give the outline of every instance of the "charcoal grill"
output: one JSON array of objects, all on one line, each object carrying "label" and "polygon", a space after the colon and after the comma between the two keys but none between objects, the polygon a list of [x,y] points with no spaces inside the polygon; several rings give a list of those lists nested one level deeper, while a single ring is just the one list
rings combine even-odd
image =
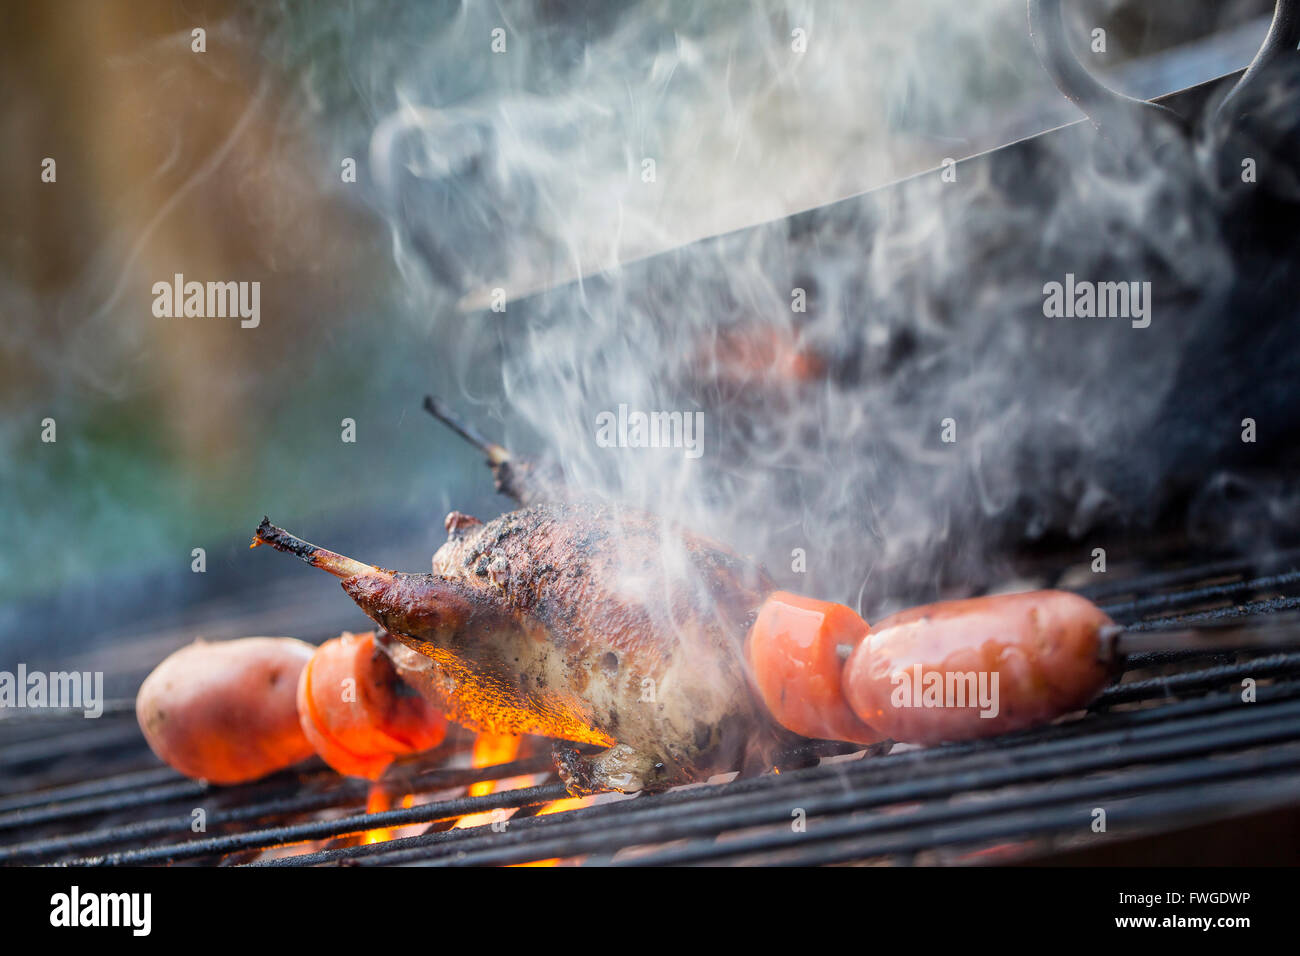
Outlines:
[{"label": "charcoal grill", "polygon": [[[1106,846],[1111,862],[1147,862],[1152,839],[1209,821],[1228,831],[1256,819],[1300,820],[1300,549],[1253,556],[1163,560],[1150,553],[1137,567],[1100,576],[1082,591],[1133,632],[1157,632],[1228,621],[1262,633],[1294,630],[1292,647],[1149,653],[1129,658],[1124,674],[1084,712],[1035,730],[972,743],[865,753],[849,745],[810,743],[784,762],[799,769],[697,785],[652,795],[602,795],[575,809],[554,807],[565,794],[543,749],[508,763],[476,768],[463,766],[466,739],[448,747],[447,760],[405,763],[386,792],[410,797],[413,805],[370,813],[371,784],[341,778],[320,765],[236,787],[210,787],[158,765],[138,731],[130,699],[115,700],[97,722],[46,713],[0,717],[0,864],[310,866],[571,864],[633,866],[676,864],[967,864],[1065,860]],[[287,607],[279,582],[217,601],[207,629],[191,618],[156,628],[134,653],[115,644],[113,660],[133,662],[109,679],[119,688],[134,687],[146,669],[193,634],[275,633],[289,619],[294,633],[336,633],[317,608]],[[1191,109],[1238,78],[1237,73],[1161,99],[1170,107]],[[76,632],[71,610],[39,607],[48,628]],[[1213,859],[1199,842],[1200,862],[1262,862],[1260,846],[1242,848],[1251,856]],[[848,201],[774,227],[793,228],[854,204]],[[495,815],[492,822],[456,827],[469,814]],[[1276,840],[1282,860],[1295,858],[1296,846]],[[1246,680],[1256,682],[1256,700],[1242,700]],[[1033,138],[1001,151],[1033,152]],[[203,830],[195,833],[195,809],[203,809]],[[490,793],[469,795],[473,786],[493,785]],[[1097,832],[1098,810],[1105,810],[1105,831]],[[1059,573],[1039,580],[1059,584]]]},{"label": "charcoal grill", "polygon": [[[0,720],[0,863],[91,865],[219,864],[286,866],[413,864],[447,866],[556,862],[629,866],[692,864],[978,863],[1052,859],[1059,853],[1168,832],[1182,826],[1300,806],[1300,651],[1263,648],[1222,653],[1195,651],[1151,653],[1130,659],[1125,673],[1083,713],[1044,728],[984,741],[872,754],[847,745],[808,744],[802,769],[685,787],[655,795],[597,797],[592,805],[538,815],[540,809],[565,796],[544,752],[484,768],[407,764],[390,790],[414,794],[415,806],[365,813],[369,784],[312,768],[237,787],[210,787],[158,766],[136,728],[129,701],[118,701],[92,726],[79,716]],[[1230,620],[1245,628],[1288,628],[1300,604],[1300,549],[1249,559],[1229,559],[1127,574],[1082,590],[1133,631],[1179,630],[1188,624]],[[478,796],[465,795],[468,785],[509,780],[529,784]],[[359,835],[400,826],[408,835],[361,844]],[[496,814],[493,822],[453,829],[455,821],[469,813]],[[1242,681],[1257,681],[1257,701],[1243,702]],[[206,812],[206,832],[192,832],[196,806]],[[1097,808],[1106,810],[1106,832],[1092,830]]]}]

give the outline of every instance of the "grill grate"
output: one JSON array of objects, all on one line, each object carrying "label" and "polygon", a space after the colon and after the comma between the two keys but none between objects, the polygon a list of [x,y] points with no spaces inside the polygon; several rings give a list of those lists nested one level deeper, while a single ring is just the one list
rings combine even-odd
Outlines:
[{"label": "grill grate", "polygon": [[[410,864],[443,865],[517,864],[556,859],[622,865],[726,863],[966,862],[1040,855],[1089,840],[1095,808],[1106,809],[1109,831],[1142,833],[1282,802],[1300,804],[1300,652],[1145,654],[1133,659],[1123,679],[1103,693],[1084,716],[998,739],[864,756],[849,745],[813,745],[792,757],[814,767],[633,797],[606,795],[578,808],[538,813],[565,795],[544,752],[485,769],[408,763],[386,789],[424,802],[375,813],[365,813],[371,785],[314,769],[237,787],[213,788],[157,767],[139,735],[129,708],[115,709],[86,730],[80,718],[0,721],[0,763],[24,789],[0,795],[0,863],[98,865],[235,862],[269,866]],[[1102,584],[1084,592],[1133,630],[1156,631],[1215,621],[1278,626],[1300,607],[1300,551],[1261,558],[1181,567]],[[514,810],[504,826],[453,826],[463,815]],[[424,832],[360,843],[358,834],[417,825]],[[525,785],[477,796],[465,795],[468,786],[511,780]],[[1259,682],[1256,703],[1243,705],[1239,683],[1249,677]],[[195,806],[204,807],[208,833],[190,832]]]}]

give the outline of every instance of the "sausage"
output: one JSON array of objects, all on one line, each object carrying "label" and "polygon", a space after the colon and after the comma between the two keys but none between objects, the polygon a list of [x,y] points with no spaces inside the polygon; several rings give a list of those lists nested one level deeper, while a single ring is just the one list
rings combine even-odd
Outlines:
[{"label": "sausage", "polygon": [[1102,629],[1114,625],[1098,607],[1076,595],[1058,591],[1039,591],[937,603],[910,609],[882,620],[850,655],[843,672],[843,690],[854,714],[882,733],[899,741],[926,744],[978,738],[1031,727],[1083,706],[1099,692],[1110,675],[1103,648]]},{"label": "sausage", "polygon": [[851,711],[843,696],[841,674],[844,665],[839,647],[854,648],[868,635],[869,626],[857,613],[843,605],[778,591],[767,596],[747,637],[746,652],[755,686],[773,717],[785,728],[808,738],[843,740],[867,745],[884,739]]},{"label": "sausage", "polygon": [[175,652],[160,663],[141,685],[136,698],[136,717],[149,746],[161,760],[187,776],[225,785],[256,779],[309,758],[314,752],[300,725],[296,701],[298,678],[316,649],[310,644],[286,637],[251,637],[214,643],[199,640]]},{"label": "sausage", "polygon": [[342,774],[376,780],[396,756],[429,750],[441,743],[446,734],[446,721],[442,714],[400,679],[387,654],[377,646],[374,632],[346,633],[319,646],[297,681],[297,707],[303,733],[326,763]]}]

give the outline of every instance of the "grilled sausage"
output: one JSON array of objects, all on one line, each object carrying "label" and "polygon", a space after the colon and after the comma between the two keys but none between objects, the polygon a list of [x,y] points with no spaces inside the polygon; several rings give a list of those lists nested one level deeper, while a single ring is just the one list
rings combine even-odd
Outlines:
[{"label": "grilled sausage", "polygon": [[396,756],[435,748],[446,736],[446,720],[433,706],[400,679],[387,654],[376,645],[374,632],[346,633],[321,645],[302,672],[297,683],[297,706],[303,733],[325,762],[342,774],[375,780],[382,774]]},{"label": "grilled sausage", "polygon": [[868,634],[869,626],[857,613],[843,605],[778,591],[767,597],[746,640],[746,654],[756,689],[774,718],[785,728],[806,737],[874,744],[883,739],[853,713],[843,697],[841,676],[844,664],[840,648],[855,648]]},{"label": "grilled sausage", "polygon": [[851,654],[843,672],[844,695],[855,714],[877,731],[899,741],[928,744],[989,736],[1034,726],[1081,707],[1098,693],[1110,675],[1103,650],[1102,630],[1113,623],[1099,608],[1079,596],[1055,590],[938,603],[910,609],[882,620]]},{"label": "grilled sausage", "polygon": [[147,678],[137,692],[136,709],[138,722],[151,749],[162,760],[188,777],[224,784],[247,782],[311,757],[313,749],[300,727],[296,699],[298,677],[316,649],[312,645],[290,638],[254,637],[208,644],[200,639],[165,658]]}]

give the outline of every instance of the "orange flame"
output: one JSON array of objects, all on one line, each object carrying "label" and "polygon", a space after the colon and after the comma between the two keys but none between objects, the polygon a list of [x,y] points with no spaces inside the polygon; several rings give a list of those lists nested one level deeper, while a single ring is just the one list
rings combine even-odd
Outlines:
[{"label": "orange flame", "polygon": [[589,805],[594,799],[594,795],[584,797],[571,797],[553,801],[538,811],[538,815],[546,815],[580,808]]},{"label": "orange flame", "polygon": [[[538,816],[562,812],[590,805],[596,798],[592,796],[563,798],[547,804],[537,812]],[[513,865],[519,867],[554,867],[559,865],[561,858],[549,858]]]},{"label": "orange flame", "polygon": [[[392,803],[386,790],[381,785],[372,784],[369,792],[366,809],[366,813],[379,813],[392,808]],[[361,838],[361,844],[366,845],[385,842],[396,837],[399,828],[377,828],[365,832]],[[414,794],[406,794],[399,803],[402,808],[409,808],[414,805]]]},{"label": "orange flame", "polygon": [[[390,809],[391,803],[385,788],[373,783],[369,791],[366,809],[367,814],[379,813]],[[388,828],[377,828],[366,832],[362,835],[361,844],[366,845],[383,842],[392,838],[392,830]]]},{"label": "orange flame", "polygon": [[[522,738],[518,735],[498,734],[483,732],[476,737],[473,747],[471,766],[475,768],[483,768],[511,762],[517,756]],[[499,789],[511,789],[526,785],[529,776],[500,781],[492,780],[479,781],[470,785],[467,793],[471,796],[485,796]],[[502,810],[463,815],[455,825],[455,829],[485,825],[500,817]]]},{"label": "orange flame", "polygon": [[[490,767],[510,762],[517,757],[522,739],[519,735],[496,734],[484,732],[477,735],[474,743],[471,763],[474,768]],[[468,787],[469,796],[484,796],[495,792],[530,786],[546,777],[542,775],[524,775],[503,780],[488,780],[475,782]],[[538,810],[538,815],[552,814],[589,805],[595,796],[564,798],[550,802]],[[486,825],[503,818],[502,814],[510,811],[495,810],[462,816],[455,824],[455,829]],[[559,857],[517,864],[519,866],[557,866],[560,861]]]}]

